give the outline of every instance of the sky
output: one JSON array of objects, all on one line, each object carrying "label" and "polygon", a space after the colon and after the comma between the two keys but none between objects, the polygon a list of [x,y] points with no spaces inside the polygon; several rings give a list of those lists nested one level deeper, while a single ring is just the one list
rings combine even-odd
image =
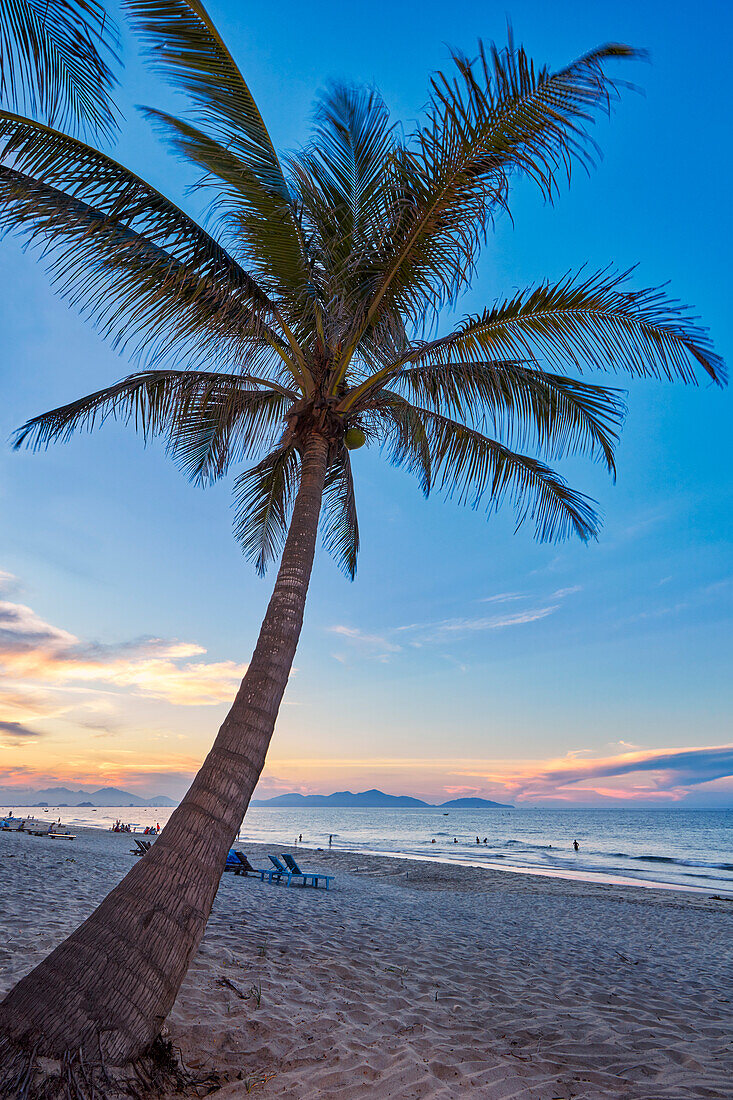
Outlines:
[{"label": "sky", "polygon": [[[426,501],[414,481],[367,447],[353,455],[362,545],[356,582],[347,582],[324,552],[317,558],[302,639],[257,796],[377,788],[436,801],[471,794],[520,804],[715,807],[733,805],[731,705],[733,617],[731,391],[619,378],[630,406],[619,451],[617,484],[598,466],[577,458],[559,466],[575,486],[596,499],[606,519],[598,543],[539,544],[505,512],[489,517],[435,496]],[[0,245],[0,511],[0,786],[113,785],[145,795],[182,795],[216,734],[250,656],[275,575],[259,580],[231,537],[231,479],[205,491],[188,484],[157,443],[145,447],[129,428],[114,424],[43,453],[12,452],[6,440],[26,418],[115,381],[132,368],[53,293],[38,259],[8,239]],[[292,149],[307,138],[314,95],[331,77],[374,83],[407,129],[425,101],[429,73],[447,64],[449,45],[472,51],[478,36],[504,44],[506,15],[535,60],[557,68],[593,46],[613,39],[649,49],[650,61],[615,66],[619,76],[638,85],[594,131],[604,158],[588,176],[579,171],[551,208],[528,183],[514,187],[512,219],[498,218],[469,294],[441,317],[440,329],[533,282],[577,270],[637,266],[634,286],[668,285],[669,293],[695,306],[729,365],[733,357],[729,280],[731,239],[728,47],[733,20],[728,3],[562,3],[531,0],[505,4],[280,2],[274,24],[271,5],[210,0],[209,7],[246,77],[279,149]],[[169,91],[143,71],[128,38],[120,102],[127,117],[114,155],[193,213],[201,212],[187,172],[168,155],[134,108],[140,102],[181,110]]]}]

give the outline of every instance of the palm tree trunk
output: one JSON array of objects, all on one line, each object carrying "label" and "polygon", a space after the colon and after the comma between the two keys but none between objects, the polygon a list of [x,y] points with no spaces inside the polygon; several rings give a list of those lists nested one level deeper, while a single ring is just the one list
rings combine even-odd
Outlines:
[{"label": "palm tree trunk", "polygon": [[191,787],[155,843],[88,919],[11,991],[0,1005],[0,1035],[16,1047],[54,1058],[80,1050],[86,1062],[120,1066],[140,1056],[157,1037],[203,935],[227,855],[262,770],[301,631],[307,591],[313,563],[329,446],[325,437],[313,433],[307,442],[292,520],[275,586],[252,658],[233,705]]}]

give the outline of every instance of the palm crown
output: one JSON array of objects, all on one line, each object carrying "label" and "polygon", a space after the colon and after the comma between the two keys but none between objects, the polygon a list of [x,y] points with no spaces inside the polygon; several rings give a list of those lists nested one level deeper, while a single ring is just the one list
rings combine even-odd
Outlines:
[{"label": "palm crown", "polygon": [[423,121],[408,138],[401,137],[375,90],[334,84],[320,97],[311,143],[280,160],[247,85],[199,0],[128,0],[125,5],[156,69],[193,104],[186,120],[148,107],[145,112],[181,156],[204,171],[198,186],[210,194],[209,232],[152,187],[95,148],[10,112],[1,112],[0,224],[42,246],[57,287],[116,343],[157,366],[30,421],[17,433],[16,444],[43,445],[112,414],[133,419],[146,436],[163,433],[176,460],[200,483],[219,478],[234,464],[251,464],[236,480],[236,534],[261,572],[282,546],[307,436],[316,430],[329,441],[323,520],[323,540],[349,575],[354,573],[359,541],[351,464],[344,434],[353,427],[416,475],[424,492],[439,487],[474,506],[510,500],[541,538],[593,537],[598,520],[592,503],[545,463],[579,451],[601,460],[613,474],[615,446],[624,409],[621,391],[566,375],[590,367],[693,381],[700,369],[721,384],[723,365],[690,314],[659,291],[629,291],[626,275],[582,273],[528,289],[467,318],[451,334],[428,339],[440,308],[466,289],[493,217],[507,206],[512,175],[529,175],[549,200],[574,163],[588,164],[596,150],[587,130],[596,110],[607,108],[620,89],[605,73],[606,61],[635,55],[626,45],[604,45],[557,72],[535,67],[510,38],[505,50],[479,48],[475,60],[455,53],[453,74],[433,76]]}]

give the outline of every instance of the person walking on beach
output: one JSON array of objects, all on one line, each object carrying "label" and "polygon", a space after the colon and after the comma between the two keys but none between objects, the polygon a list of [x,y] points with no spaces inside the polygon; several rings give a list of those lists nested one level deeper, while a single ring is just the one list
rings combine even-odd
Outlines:
[{"label": "person walking on beach", "polygon": [[333,847],[332,846],[332,835],[333,834],[329,835],[329,848]]},{"label": "person walking on beach", "polygon": [[579,844],[576,838],[573,843],[574,850],[577,852],[579,849]]},{"label": "person walking on beach", "polygon": [[300,843],[302,843],[302,834],[303,833],[299,834],[298,841]]}]

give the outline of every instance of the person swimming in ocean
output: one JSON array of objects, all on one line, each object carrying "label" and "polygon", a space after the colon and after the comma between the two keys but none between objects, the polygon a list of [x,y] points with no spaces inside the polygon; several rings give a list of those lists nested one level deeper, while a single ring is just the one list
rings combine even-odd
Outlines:
[{"label": "person swimming in ocean", "polygon": [[574,850],[577,852],[579,849],[579,844],[576,838],[573,843]]}]

